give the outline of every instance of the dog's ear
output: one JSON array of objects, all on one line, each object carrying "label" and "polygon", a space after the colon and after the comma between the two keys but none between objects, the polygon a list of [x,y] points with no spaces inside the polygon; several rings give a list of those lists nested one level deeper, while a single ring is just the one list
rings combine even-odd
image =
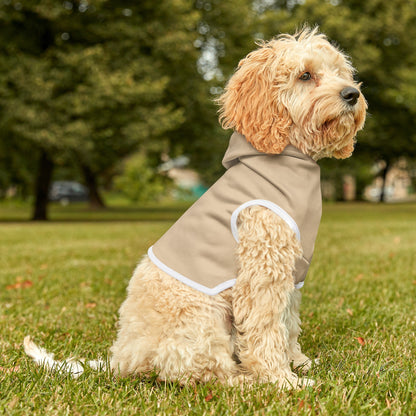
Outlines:
[{"label": "dog's ear", "polygon": [[223,128],[232,128],[246,137],[249,142],[260,152],[277,154],[282,152],[289,143],[289,131],[292,121],[286,109],[279,98],[279,87],[276,81],[279,69],[276,65],[276,51],[267,44],[250,53],[247,57],[240,61],[238,69],[230,79],[223,94],[218,100],[220,107],[220,120]]}]

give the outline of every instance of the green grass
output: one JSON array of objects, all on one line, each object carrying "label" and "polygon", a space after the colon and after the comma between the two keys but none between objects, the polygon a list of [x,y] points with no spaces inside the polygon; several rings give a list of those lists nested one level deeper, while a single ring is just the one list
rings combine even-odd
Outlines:
[{"label": "green grass", "polygon": [[[0,217],[8,220],[0,228],[0,414],[23,415],[129,415],[133,414],[220,415],[392,415],[416,415],[416,306],[416,205],[335,205],[325,205],[314,258],[303,292],[302,317],[304,331],[300,340],[308,356],[320,358],[321,364],[308,374],[317,381],[316,386],[302,391],[283,392],[270,385],[260,385],[251,389],[229,388],[213,385],[179,387],[175,384],[159,384],[152,379],[114,379],[110,373],[87,370],[79,379],[57,374],[51,375],[35,366],[22,350],[22,341],[25,335],[31,334],[38,344],[55,353],[59,360],[73,353],[79,357],[94,358],[105,355],[116,335],[117,310],[125,296],[125,289],[135,264],[150,244],[160,237],[185,206],[165,205],[140,209],[114,209],[96,215],[83,206],[54,207],[50,216],[56,221],[44,224],[20,221],[27,217],[27,208],[0,207]],[[366,345],[359,345],[362,337]]]}]

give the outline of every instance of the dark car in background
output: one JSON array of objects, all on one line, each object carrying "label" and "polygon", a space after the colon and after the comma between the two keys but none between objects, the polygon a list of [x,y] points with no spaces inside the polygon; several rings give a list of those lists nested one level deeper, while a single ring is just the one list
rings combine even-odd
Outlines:
[{"label": "dark car in background", "polygon": [[57,181],[53,182],[49,192],[49,200],[55,202],[59,202],[65,206],[71,202],[79,202],[88,201],[89,195],[88,189],[83,185],[77,182],[73,181]]}]

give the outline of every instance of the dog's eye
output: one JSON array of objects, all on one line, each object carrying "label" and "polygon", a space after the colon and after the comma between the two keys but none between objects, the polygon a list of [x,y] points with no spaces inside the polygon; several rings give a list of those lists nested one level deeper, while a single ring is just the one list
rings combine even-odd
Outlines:
[{"label": "dog's eye", "polygon": [[305,72],[298,78],[303,81],[307,81],[311,79],[312,77],[312,76],[309,72]]}]

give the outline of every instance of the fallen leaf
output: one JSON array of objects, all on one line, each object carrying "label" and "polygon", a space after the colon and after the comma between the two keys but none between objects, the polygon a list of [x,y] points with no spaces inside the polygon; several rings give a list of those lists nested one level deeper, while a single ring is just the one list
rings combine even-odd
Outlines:
[{"label": "fallen leaf", "polygon": [[411,283],[414,285],[416,285],[416,280],[415,280]]},{"label": "fallen leaf", "polygon": [[365,274],[360,273],[362,274],[357,275],[354,279],[355,281],[359,281],[363,279],[364,275]]},{"label": "fallen leaf", "polygon": [[350,316],[353,316],[353,311],[352,310],[348,308],[346,311]]},{"label": "fallen leaf", "polygon": [[11,285],[7,285],[6,288],[6,290],[10,290],[17,289],[17,287],[18,283]]},{"label": "fallen leaf", "polygon": [[355,338],[361,346],[364,346],[366,344],[365,340],[361,337],[357,337]]},{"label": "fallen leaf", "polygon": [[210,390],[208,395],[205,397],[205,401],[208,402],[212,400],[213,399],[213,395],[211,390]]},{"label": "fallen leaf", "polygon": [[22,288],[22,289],[31,287],[32,285],[33,287],[33,282],[29,280],[24,280],[26,281],[19,281],[14,284],[13,284],[6,286],[6,290],[13,290]]},{"label": "fallen leaf", "polygon": [[90,308],[92,309],[96,307],[97,305],[96,303],[92,302],[91,303],[87,303],[85,306],[85,308]]},{"label": "fallen leaf", "polygon": [[299,400],[298,405],[298,410],[299,410],[303,409],[305,404],[304,401],[305,400]]}]

